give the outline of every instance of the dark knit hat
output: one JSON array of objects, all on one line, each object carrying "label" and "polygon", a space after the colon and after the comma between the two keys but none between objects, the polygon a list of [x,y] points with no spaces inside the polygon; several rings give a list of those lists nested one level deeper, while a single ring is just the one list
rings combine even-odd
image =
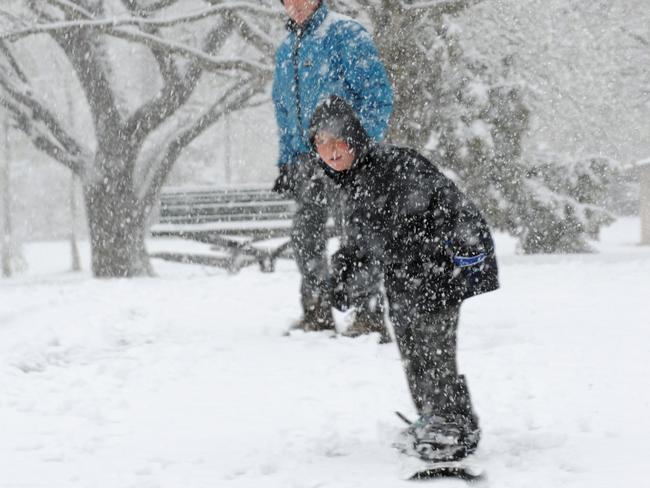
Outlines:
[{"label": "dark knit hat", "polygon": [[314,138],[318,132],[327,132],[338,138],[343,139],[355,152],[359,156],[367,149],[371,141],[353,108],[342,98],[335,95],[331,95],[319,104],[314,113],[311,120],[309,135],[312,146],[314,145]]}]

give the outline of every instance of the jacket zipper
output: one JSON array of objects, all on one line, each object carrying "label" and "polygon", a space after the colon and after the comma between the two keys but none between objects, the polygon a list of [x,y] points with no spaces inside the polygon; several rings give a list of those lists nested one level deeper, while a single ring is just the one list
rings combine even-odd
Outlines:
[{"label": "jacket zipper", "polygon": [[299,64],[299,52],[304,32],[303,28],[296,31],[296,40],[293,47],[292,58],[294,73],[294,82],[295,96],[297,120],[298,129],[301,137],[304,137],[304,129],[302,119],[302,114],[300,94]]}]

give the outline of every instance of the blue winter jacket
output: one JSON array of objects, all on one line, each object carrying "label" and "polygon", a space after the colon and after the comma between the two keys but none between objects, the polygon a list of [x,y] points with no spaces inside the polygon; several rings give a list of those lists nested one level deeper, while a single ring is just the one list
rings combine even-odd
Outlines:
[{"label": "blue winter jacket", "polygon": [[288,23],[289,34],[277,50],[275,74],[272,94],[275,107],[280,139],[278,165],[291,164],[299,154],[311,152],[308,130],[313,112],[320,101],[330,95],[337,95],[349,102],[359,116],[368,135],[378,141],[384,137],[392,110],[393,94],[386,72],[370,34],[357,22],[346,16],[330,11],[324,2],[303,27],[298,27],[292,22]]}]

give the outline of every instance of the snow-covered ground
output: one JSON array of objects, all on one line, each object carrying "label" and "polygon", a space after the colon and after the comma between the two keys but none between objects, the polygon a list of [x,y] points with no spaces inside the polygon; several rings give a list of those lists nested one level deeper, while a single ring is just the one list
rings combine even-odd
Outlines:
[{"label": "snow-covered ground", "polygon": [[[216,269],[156,262],[159,278],[106,281],[92,280],[87,273],[69,274],[66,243],[43,243],[27,246],[28,273],[10,280],[0,280],[0,487],[94,488],[309,487],[393,487],[410,485],[398,479],[398,463],[389,442],[401,426],[394,409],[413,415],[395,344],[378,345],[373,338],[331,340],[319,334],[281,336],[288,324],[299,315],[295,264],[285,261],[273,275],[249,267],[236,276]],[[500,236],[498,243],[503,287],[500,291],[466,301],[461,317],[460,362],[470,384],[484,430],[480,456],[487,466],[489,486],[501,488],[644,486],[650,428],[650,248],[639,247],[639,220],[624,218],[605,231],[597,254],[562,256],[517,256],[511,239]],[[462,481],[435,481],[437,486],[462,486]]]}]

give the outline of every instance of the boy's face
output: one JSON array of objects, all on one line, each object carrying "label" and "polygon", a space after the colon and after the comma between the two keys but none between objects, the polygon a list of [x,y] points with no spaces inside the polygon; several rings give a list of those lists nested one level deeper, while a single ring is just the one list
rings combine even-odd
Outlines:
[{"label": "boy's face", "polygon": [[318,6],[318,0],[283,0],[283,3],[288,15],[296,24],[301,25],[311,16]]},{"label": "boy's face", "polygon": [[355,157],[354,151],[343,139],[338,139],[330,133],[321,131],[317,133],[314,139],[314,143],[317,151],[322,160],[331,168],[336,171],[346,171],[350,169],[354,161]]}]

